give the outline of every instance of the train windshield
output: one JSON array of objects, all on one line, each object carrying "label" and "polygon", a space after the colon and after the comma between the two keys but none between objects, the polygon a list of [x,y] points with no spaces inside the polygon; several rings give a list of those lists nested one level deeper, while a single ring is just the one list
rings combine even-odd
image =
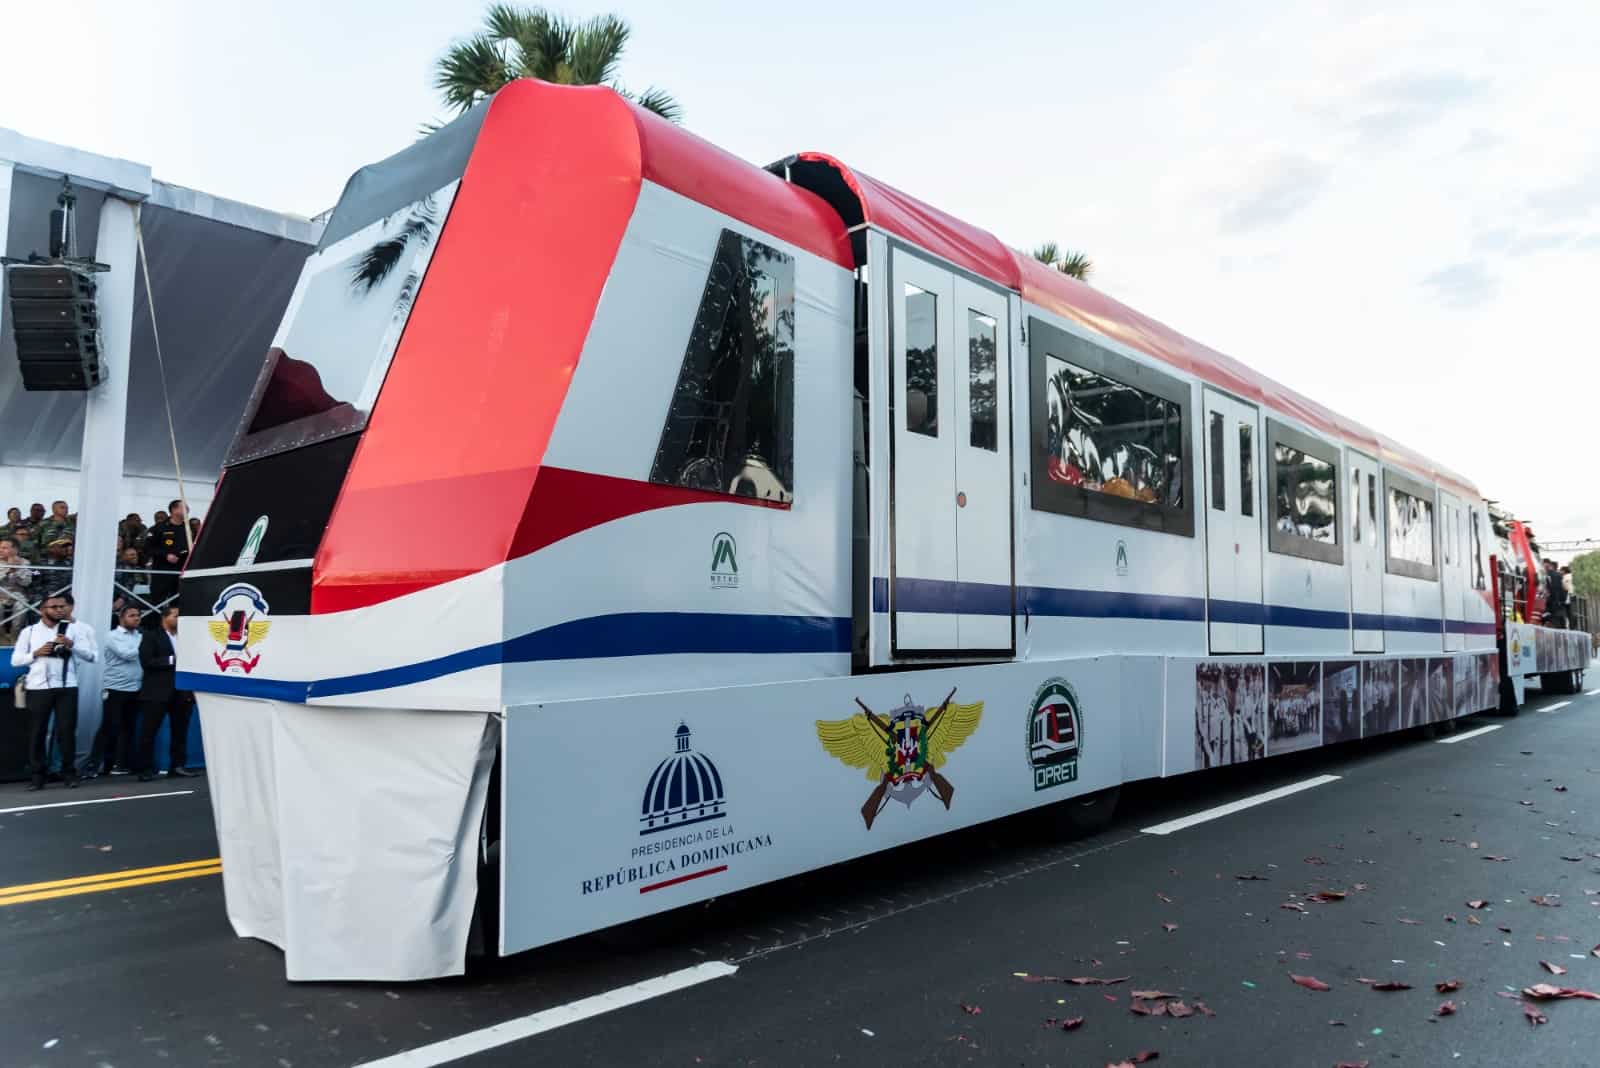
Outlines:
[{"label": "train windshield", "polygon": [[459,182],[455,181],[309,256],[258,380],[228,461],[231,465],[359,431],[365,426],[423,279]]}]

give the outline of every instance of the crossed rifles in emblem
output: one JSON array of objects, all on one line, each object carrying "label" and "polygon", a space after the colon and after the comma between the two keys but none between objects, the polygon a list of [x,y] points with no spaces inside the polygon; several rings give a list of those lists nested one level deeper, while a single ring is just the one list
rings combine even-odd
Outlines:
[{"label": "crossed rifles in emblem", "polygon": [[[869,780],[877,783],[860,810],[868,830],[891,798],[891,790],[900,784],[926,781],[926,787],[948,810],[954,795],[954,785],[937,770],[976,729],[982,716],[983,702],[951,705],[955,687],[932,714],[910,710],[917,707],[908,698],[906,707],[895,711],[911,722],[904,725],[897,739],[893,720],[879,715],[858,698],[854,700],[862,712],[843,720],[816,721],[818,736],[825,749],[847,766],[864,769]],[[922,791],[910,786],[897,797],[908,807]],[[903,759],[896,759],[898,750],[904,753]]]}]

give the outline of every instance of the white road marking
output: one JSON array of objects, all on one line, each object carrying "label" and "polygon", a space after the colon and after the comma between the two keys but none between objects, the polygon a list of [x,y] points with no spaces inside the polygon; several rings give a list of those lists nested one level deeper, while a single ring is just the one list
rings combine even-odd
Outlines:
[{"label": "white road marking", "polygon": [[1502,724],[1492,724],[1445,738],[1437,739],[1439,744],[1453,744],[1470,739],[1501,728]]},{"label": "white road marking", "polygon": [[1593,696],[1600,695],[1600,688],[1596,688],[1589,691],[1586,691],[1585,696]]},{"label": "white road marking", "polygon": [[124,801],[188,795],[194,794],[195,790],[182,790],[159,793],[139,794],[100,798],[92,798],[67,802],[49,803],[0,809],[0,815],[49,809],[109,803]]},{"label": "white road marking", "polygon": [[1141,829],[1142,833],[1158,835],[1168,834],[1312,788],[1339,780],[1341,776],[1326,774],[1297,783],[1282,787],[1190,815]]},{"label": "white road marking", "polygon": [[444,1040],[362,1064],[356,1068],[432,1068],[609,1012],[709,981],[731,976],[737,972],[737,966],[719,961],[704,963]]},{"label": "white road marking", "polygon": [[1555,712],[1567,707],[1573,702],[1569,701],[1561,701],[1549,706],[1539,709],[1543,712]]}]

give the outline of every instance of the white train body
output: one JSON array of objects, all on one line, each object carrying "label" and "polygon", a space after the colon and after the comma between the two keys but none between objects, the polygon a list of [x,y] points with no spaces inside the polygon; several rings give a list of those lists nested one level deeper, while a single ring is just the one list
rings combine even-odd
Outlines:
[{"label": "white train body", "polygon": [[[290,978],[418,978],[460,971],[473,922],[504,953],[1118,784],[1379,733],[1498,705],[1499,672],[1485,503],[1469,482],[827,156],[802,155],[763,173],[608,94],[517,82],[459,126],[355,177],[301,279],[184,584],[181,669],[200,699],[233,925],[285,948]],[[219,592],[245,584],[260,603],[249,647],[218,656]]]}]

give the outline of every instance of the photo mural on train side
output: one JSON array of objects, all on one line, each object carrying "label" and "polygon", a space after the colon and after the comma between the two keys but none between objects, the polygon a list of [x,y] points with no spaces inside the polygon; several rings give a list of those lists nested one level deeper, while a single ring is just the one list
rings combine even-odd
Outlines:
[{"label": "photo mural on train side", "polygon": [[1400,662],[1401,692],[1401,729],[1408,729],[1428,722],[1427,673],[1427,661],[1423,658],[1408,658]]},{"label": "photo mural on train side", "polygon": [[1322,741],[1321,662],[1282,662],[1269,664],[1269,715],[1270,723],[1269,754],[1275,755],[1319,746]]},{"label": "photo mural on train side", "polygon": [[1195,768],[1210,768],[1259,759],[1266,755],[1266,671],[1263,663],[1200,662],[1195,668]]},{"label": "photo mural on train side", "polygon": [[1454,707],[1453,716],[1457,718],[1469,715],[1477,711],[1478,691],[1478,682],[1476,664],[1476,658],[1473,654],[1461,653],[1454,658]]},{"label": "photo mural on train side", "polygon": [[1358,739],[1362,736],[1360,683],[1360,665],[1354,661],[1331,661],[1323,664],[1323,712],[1324,716],[1323,741],[1327,744]]},{"label": "photo mural on train side", "polygon": [[1493,709],[1499,707],[1499,662],[1498,653],[1478,656],[1478,711]]},{"label": "photo mural on train side", "polygon": [[1368,737],[1395,731],[1401,729],[1400,712],[1400,662],[1396,660],[1369,660],[1362,663],[1362,681],[1363,735]]},{"label": "photo mural on train side", "polygon": [[1453,660],[1449,657],[1432,657],[1428,663],[1428,722],[1439,723],[1450,718],[1452,707],[1453,675]]}]

